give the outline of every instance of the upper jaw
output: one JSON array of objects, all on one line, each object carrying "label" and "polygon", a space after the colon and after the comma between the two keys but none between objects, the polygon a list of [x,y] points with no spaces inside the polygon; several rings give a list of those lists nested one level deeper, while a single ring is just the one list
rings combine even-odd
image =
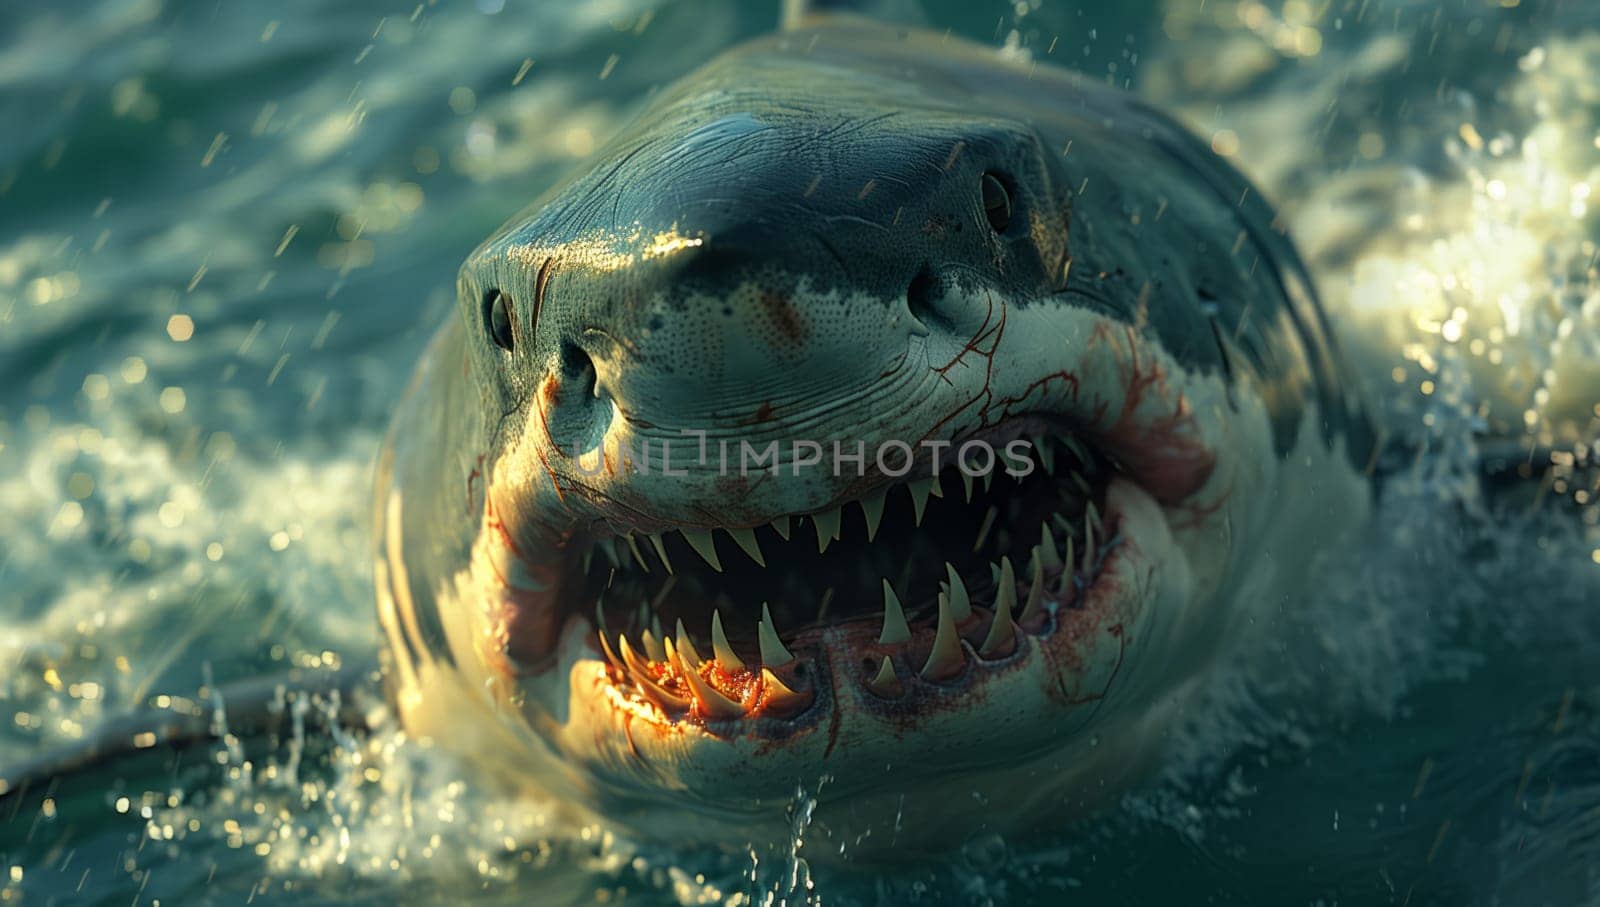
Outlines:
[{"label": "upper jaw", "polygon": [[[926,444],[942,444],[946,464],[952,450],[969,441],[982,441],[997,450],[1016,439],[1042,435],[1081,439],[1166,507],[1182,505],[1206,484],[1216,467],[1224,393],[1218,380],[1202,381],[1199,396],[1173,361],[1132,328],[1083,310],[1072,310],[1085,327],[1042,342],[1038,337],[993,346],[981,355],[966,349],[923,370],[902,367],[908,359],[934,356],[934,349],[902,358],[900,370],[879,376],[878,385],[809,404],[809,410],[780,421],[763,417],[771,401],[693,424],[645,423],[621,409],[597,446],[576,453],[551,443],[532,416],[499,460],[520,473],[504,483],[517,504],[501,511],[518,516],[530,549],[558,556],[571,541],[694,529],[750,529],[783,517],[836,510],[903,479],[880,475],[870,452],[885,443],[903,442],[922,453]],[[825,460],[836,443],[847,453],[860,444],[868,452],[865,467],[857,470],[847,456],[832,473],[824,466],[791,469],[790,444],[815,439]],[[761,453],[774,443],[781,446],[780,478],[770,477]],[[1067,359],[1059,370],[1040,375],[1033,357]],[[641,451],[648,451],[650,478],[639,479]],[[929,476],[925,458],[911,475]],[[1195,417],[1208,409],[1209,422]],[[1061,346],[1083,344],[1067,353]]]}]

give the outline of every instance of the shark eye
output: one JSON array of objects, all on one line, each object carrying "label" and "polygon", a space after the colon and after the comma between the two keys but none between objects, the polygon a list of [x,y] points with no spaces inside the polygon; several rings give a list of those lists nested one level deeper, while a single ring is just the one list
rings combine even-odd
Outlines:
[{"label": "shark eye", "polygon": [[986,217],[993,230],[997,233],[1003,233],[1009,226],[1012,215],[1012,205],[1009,193],[1001,179],[992,172],[985,172],[981,179],[981,195]]},{"label": "shark eye", "polygon": [[487,328],[496,345],[508,352],[513,351],[515,342],[511,313],[512,300],[498,289],[490,289],[484,293],[483,308]]}]

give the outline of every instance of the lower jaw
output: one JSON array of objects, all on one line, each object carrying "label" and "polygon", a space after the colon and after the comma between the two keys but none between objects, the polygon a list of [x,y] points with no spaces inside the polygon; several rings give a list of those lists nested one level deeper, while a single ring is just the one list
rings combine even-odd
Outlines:
[{"label": "lower jaw", "polygon": [[[1105,741],[1099,728],[1144,726],[1150,700],[1134,669],[1152,613],[1184,605],[1190,584],[1187,562],[1168,531],[1165,515],[1145,491],[1119,480],[1108,491],[1106,521],[1120,527],[1121,541],[1107,557],[1098,579],[1072,608],[1059,608],[1039,632],[1019,632],[1016,652],[994,664],[969,660],[963,672],[941,683],[908,682],[905,696],[889,700],[870,692],[862,675],[862,632],[847,625],[821,630],[817,646],[827,680],[818,684],[818,701],[795,719],[761,719],[720,737],[710,728],[627,707],[590,644],[588,628],[576,620],[565,629],[560,670],[522,682],[528,708],[556,751],[593,781],[602,810],[640,826],[656,815],[668,837],[681,838],[691,820],[700,827],[694,837],[749,840],[752,819],[778,821],[801,787],[852,814],[851,827],[873,827],[905,813],[908,798],[927,791],[929,822],[951,819],[955,836],[995,821],[996,811],[978,800],[1006,801],[1011,823],[1085,790],[1136,761],[1119,742]],[[982,797],[953,797],[933,792],[969,789]]]}]

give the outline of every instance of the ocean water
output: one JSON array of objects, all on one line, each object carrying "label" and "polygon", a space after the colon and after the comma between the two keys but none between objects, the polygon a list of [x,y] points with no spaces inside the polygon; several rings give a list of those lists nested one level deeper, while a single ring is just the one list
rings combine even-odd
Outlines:
[{"label": "ocean water", "polygon": [[[962,2],[923,3],[928,24],[1125,86],[1174,112],[1257,180],[1299,240],[1386,430],[1414,455],[1387,481],[1377,519],[1300,600],[1250,627],[1165,744],[1160,772],[1104,813],[1043,836],[969,841],[955,859],[844,873],[807,858],[813,790],[797,789],[793,839],[719,854],[639,845],[602,828],[559,826],[537,805],[483,797],[465,768],[384,723],[378,683],[359,702],[377,729],[353,733],[335,703],[288,697],[303,735],[235,736],[182,753],[138,749],[0,801],[0,904],[493,903],[1600,904],[1600,489],[1566,467],[1600,440],[1600,9],[1592,0],[1196,0]],[[69,0],[0,6],[0,655],[0,773],[94,736],[141,703],[207,714],[229,684],[325,666],[357,671],[377,658],[368,533],[371,462],[425,337],[451,311],[455,267],[473,245],[596,145],[655,89],[776,20],[776,3],[643,0],[236,4],[179,0]],[[1509,462],[1504,480],[1484,486],[1480,461]]]}]

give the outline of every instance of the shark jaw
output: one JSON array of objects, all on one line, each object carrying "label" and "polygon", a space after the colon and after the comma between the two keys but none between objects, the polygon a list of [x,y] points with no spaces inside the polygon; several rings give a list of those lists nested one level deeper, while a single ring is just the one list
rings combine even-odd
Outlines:
[{"label": "shark jaw", "polygon": [[[1206,663],[1253,562],[1251,547],[1270,514],[1284,462],[1274,451],[1269,418],[1249,378],[1190,372],[1132,327],[1085,309],[1033,307],[1009,311],[1010,328],[984,354],[1009,367],[952,369],[961,418],[948,421],[950,441],[984,436],[995,448],[1026,438],[1034,471],[1020,478],[999,471],[967,481],[957,466],[931,476],[846,482],[824,506],[716,522],[645,510],[634,479],[617,472],[591,478],[569,463],[558,495],[542,492],[543,468],[527,470],[531,445],[559,466],[556,452],[535,426],[512,439],[491,473],[470,594],[473,604],[447,623],[506,720],[609,816],[669,815],[687,801],[712,822],[711,837],[777,815],[802,780],[829,777],[829,795],[881,826],[909,794],[958,782],[999,801],[1021,797],[1007,821],[1023,822],[1062,797],[1100,787],[1150,754],[1139,733],[1115,731],[1158,723],[1177,699],[1169,696]],[[584,514],[551,533],[549,513]],[[1301,443],[1325,447],[1308,416]],[[761,486],[781,498],[782,475]]]},{"label": "shark jaw", "polygon": [[[989,343],[941,351],[913,335],[906,368],[945,374],[901,413],[880,408],[879,437],[985,438],[995,447],[1030,438],[1031,475],[974,477],[970,497],[960,472],[949,467],[937,477],[849,479],[817,491],[780,474],[730,497],[715,477],[693,475],[647,486],[621,472],[594,475],[563,459],[535,417],[509,432],[477,481],[484,502],[467,564],[434,589],[432,612],[413,601],[401,551],[403,499],[390,491],[379,520],[390,556],[380,564],[380,611],[392,641],[395,700],[408,731],[465,754],[490,777],[585,819],[599,818],[645,838],[724,845],[784,838],[796,789],[820,790],[815,831],[861,859],[891,859],[909,847],[957,845],[974,833],[1050,826],[1102,804],[1147,769],[1209,665],[1244,623],[1304,588],[1309,557],[1364,519],[1366,484],[1309,407],[1287,451],[1275,439],[1264,378],[1241,368],[1225,374],[1187,370],[1134,327],[1085,308],[1064,305],[993,308],[972,335],[1008,323]],[[715,500],[724,519],[707,519],[695,502]]]},{"label": "shark jaw", "polygon": [[[947,773],[1008,762],[1014,768],[1069,741],[1107,701],[1157,601],[1182,599],[1192,583],[1157,503],[1131,482],[1111,478],[1078,535],[1046,526],[1029,554],[1026,580],[1018,579],[1009,555],[1002,555],[991,576],[969,584],[952,564],[932,576],[911,575],[935,589],[934,602],[911,607],[886,583],[875,616],[821,613],[796,632],[770,631],[771,606],[763,607],[752,638],[727,640],[718,609],[708,643],[678,625],[662,639],[650,628],[638,630],[639,652],[623,630],[615,643],[600,643],[602,658],[570,657],[559,675],[568,697],[559,747],[581,753],[591,741],[603,741],[590,767],[627,789],[676,792],[715,807],[756,810],[787,800],[798,781],[828,776],[836,794],[916,789]],[[574,625],[563,644],[580,653],[593,640]]]},{"label": "shark jaw", "polygon": [[1102,515],[1110,468],[1069,437],[1032,439],[1040,463],[1022,477],[950,467],[933,477],[879,487],[843,506],[809,514],[782,516],[763,527],[696,529],[599,539],[592,543],[577,600],[597,602],[595,616],[616,707],[661,722],[691,722],[718,736],[737,736],[771,718],[776,735],[819,716],[807,716],[829,692],[833,657],[855,657],[866,689],[887,708],[915,709],[915,701],[959,680],[973,661],[995,667],[1011,662],[1023,644],[1018,631],[1049,636],[1061,609],[1081,606],[1119,540]]}]

